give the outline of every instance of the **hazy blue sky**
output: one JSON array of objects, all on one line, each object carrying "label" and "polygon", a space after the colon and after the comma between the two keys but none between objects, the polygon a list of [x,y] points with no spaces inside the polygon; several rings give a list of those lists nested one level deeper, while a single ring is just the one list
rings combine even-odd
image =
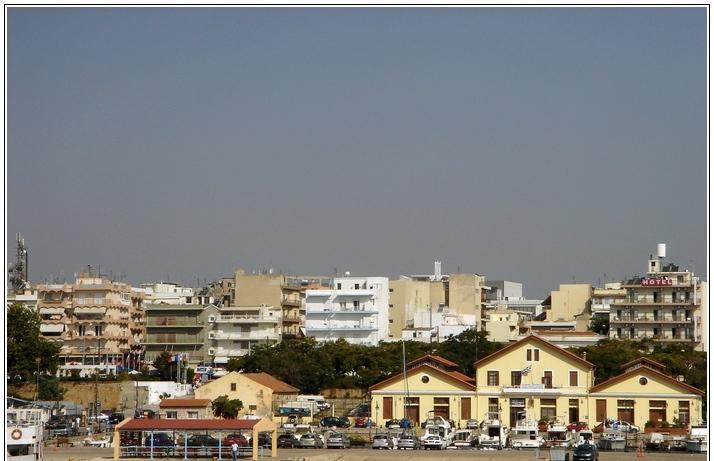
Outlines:
[{"label": "hazy blue sky", "polygon": [[332,274],[334,270],[385,276],[431,272],[434,259],[442,259],[446,273],[459,269],[524,283],[528,297],[543,297],[560,283],[617,279],[643,271],[658,242],[666,242],[671,259],[704,275],[706,268],[706,12],[705,8],[449,9],[11,9],[8,14],[8,102],[7,201],[8,259],[14,251],[14,233],[21,230],[30,248],[30,277],[35,280],[62,273],[67,278],[89,264],[125,274],[130,282],[167,278],[187,282],[230,274],[238,267],[253,269],[270,266],[288,273]]}]

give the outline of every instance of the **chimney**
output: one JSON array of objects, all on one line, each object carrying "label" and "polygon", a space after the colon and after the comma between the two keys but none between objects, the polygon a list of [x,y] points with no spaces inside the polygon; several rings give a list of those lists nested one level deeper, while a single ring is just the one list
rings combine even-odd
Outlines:
[{"label": "chimney", "polygon": [[581,355],[581,356],[583,360],[587,360],[587,352],[585,351],[583,351]]},{"label": "chimney", "polygon": [[682,375],[678,375],[677,377],[677,381],[684,383],[685,381],[684,376]]}]

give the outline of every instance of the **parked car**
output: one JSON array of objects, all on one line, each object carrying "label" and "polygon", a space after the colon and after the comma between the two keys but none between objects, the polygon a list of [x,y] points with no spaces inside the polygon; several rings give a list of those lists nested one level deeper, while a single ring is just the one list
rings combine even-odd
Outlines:
[{"label": "parked car", "polygon": [[55,423],[49,431],[49,437],[67,436],[71,436],[75,434],[75,431],[73,427],[70,423],[62,422],[64,423]]},{"label": "parked car", "polygon": [[599,461],[599,454],[598,450],[596,446],[592,444],[583,444],[576,447],[573,452],[573,461]]},{"label": "parked car", "polygon": [[188,438],[186,444],[190,447],[217,447],[219,444],[219,440],[214,438],[210,435],[204,434],[194,434]]},{"label": "parked car", "polygon": [[429,435],[421,440],[421,446],[425,449],[446,449],[447,442],[441,436],[437,435]]},{"label": "parked car", "polygon": [[573,431],[580,432],[581,430],[585,430],[588,428],[588,424],[585,422],[579,421],[577,422],[572,422],[566,426],[568,431]]},{"label": "parked car", "polygon": [[113,413],[109,416],[108,423],[112,425],[116,425],[117,424],[125,419],[125,415],[122,413]]},{"label": "parked car", "polygon": [[466,422],[466,429],[478,429],[479,427],[478,421],[474,419],[468,419]]},{"label": "parked car", "polygon": [[368,427],[368,424],[369,418],[365,417],[356,417],[355,420],[354,427],[359,428],[364,428]]},{"label": "parked car", "polygon": [[292,433],[286,433],[278,436],[277,442],[278,448],[293,448],[300,447],[300,440]]},{"label": "parked car", "polygon": [[614,430],[618,430],[622,432],[631,433],[639,433],[641,429],[637,426],[625,421],[615,420],[610,424],[610,428]]},{"label": "parked car", "polygon": [[150,435],[145,438],[144,443],[145,449],[149,452],[153,445],[153,449],[164,452],[168,455],[172,454],[175,446],[173,439],[169,435],[165,433],[155,433],[152,435]]},{"label": "parked car", "polygon": [[333,433],[328,436],[326,444],[326,448],[339,448],[344,449],[350,447],[350,443],[349,439],[345,434],[339,433]]},{"label": "parked car", "polygon": [[[257,439],[258,439],[258,446],[261,447],[270,447],[272,444],[272,440],[269,432],[259,432]],[[251,440],[250,443],[252,447],[252,440]]]},{"label": "parked car", "polygon": [[350,427],[350,421],[345,417],[326,417],[321,419],[319,423],[321,427],[331,427],[346,428]]},{"label": "parked car", "polygon": [[362,403],[352,409],[348,412],[348,416],[354,416],[367,417],[371,416],[371,411],[369,403]]},{"label": "parked car", "polygon": [[323,448],[324,444],[322,438],[317,434],[308,433],[302,435],[300,439],[300,448]]},{"label": "parked car", "polygon": [[395,448],[395,446],[392,437],[386,434],[376,434],[373,439],[372,446],[373,449],[391,449]]},{"label": "parked car", "polygon": [[404,434],[399,437],[398,444],[398,449],[411,449],[416,450],[420,448],[420,444],[419,440],[416,436],[409,434]]},{"label": "parked car", "polygon": [[230,447],[234,442],[240,447],[246,447],[250,445],[249,441],[243,434],[239,433],[235,433],[226,436],[222,442],[222,446],[226,447]]}]

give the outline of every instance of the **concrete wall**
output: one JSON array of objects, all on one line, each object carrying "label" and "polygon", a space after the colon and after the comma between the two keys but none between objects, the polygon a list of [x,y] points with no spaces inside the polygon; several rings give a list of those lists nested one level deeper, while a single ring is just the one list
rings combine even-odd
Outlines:
[{"label": "concrete wall", "polygon": [[281,306],[282,302],[282,285],[284,281],[284,277],[280,274],[247,274],[241,270],[235,272],[235,306],[258,306],[262,304],[273,306]]},{"label": "concrete wall", "polygon": [[[476,274],[466,273],[460,274],[450,274],[448,284],[448,301],[449,311],[453,313],[472,315],[476,315],[477,319],[481,319],[481,307],[482,305],[481,294],[484,278]],[[481,331],[481,324],[478,320],[476,327],[477,330]]]},{"label": "concrete wall", "polygon": [[561,284],[558,291],[551,292],[551,308],[547,314],[547,320],[552,321],[556,321],[560,320],[567,321],[573,321],[580,314],[588,314],[590,307],[590,302],[592,295],[592,286],[589,284]]}]

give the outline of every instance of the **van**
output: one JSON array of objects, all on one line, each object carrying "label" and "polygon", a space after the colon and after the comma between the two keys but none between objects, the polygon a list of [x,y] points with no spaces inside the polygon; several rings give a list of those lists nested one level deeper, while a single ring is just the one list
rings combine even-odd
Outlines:
[{"label": "van", "polygon": [[322,411],[326,410],[330,408],[330,404],[325,400],[324,396],[318,395],[299,395],[296,400],[302,403],[306,403],[310,406],[314,401],[316,411]]}]

